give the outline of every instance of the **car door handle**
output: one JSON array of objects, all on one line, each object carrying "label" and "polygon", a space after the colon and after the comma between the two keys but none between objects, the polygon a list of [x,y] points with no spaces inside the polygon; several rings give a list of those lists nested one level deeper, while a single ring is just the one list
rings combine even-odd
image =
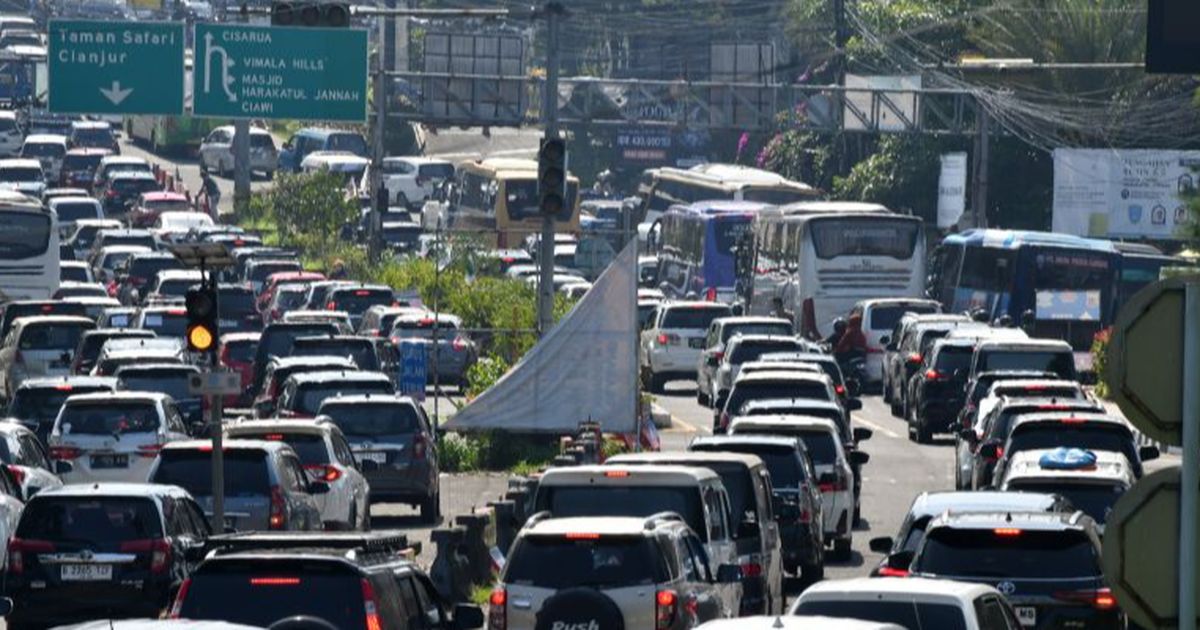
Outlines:
[{"label": "car door handle", "polygon": [[521,610],[529,610],[532,608],[532,604],[531,600],[525,599],[513,599],[511,603],[514,608]]}]

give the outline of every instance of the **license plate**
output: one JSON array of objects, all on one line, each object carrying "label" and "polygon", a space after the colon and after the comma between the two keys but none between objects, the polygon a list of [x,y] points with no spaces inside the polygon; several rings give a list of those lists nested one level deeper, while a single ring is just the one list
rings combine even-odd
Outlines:
[{"label": "license plate", "polygon": [[69,564],[61,566],[61,579],[64,581],[105,581],[112,580],[113,576],[113,566],[105,564]]},{"label": "license plate", "polygon": [[238,321],[229,319],[220,319],[219,322],[219,327],[223,329],[227,329],[236,328],[238,325]]},{"label": "license plate", "polygon": [[359,452],[355,454],[361,461],[372,461],[378,464],[383,464],[387,462],[387,453],[383,452]]},{"label": "license plate", "polygon": [[124,468],[128,467],[128,455],[124,454],[104,454],[100,455],[91,455],[91,467],[94,469],[109,468]]},{"label": "license plate", "polygon": [[1022,626],[1035,626],[1037,622],[1036,608],[1032,607],[1015,607],[1014,610],[1018,620]]},{"label": "license plate", "polygon": [[695,349],[703,349],[705,338],[690,338],[688,342],[688,347]]}]

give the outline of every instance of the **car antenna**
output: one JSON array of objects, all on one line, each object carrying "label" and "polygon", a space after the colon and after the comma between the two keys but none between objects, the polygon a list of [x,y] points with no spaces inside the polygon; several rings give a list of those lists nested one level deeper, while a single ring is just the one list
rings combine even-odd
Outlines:
[{"label": "car antenna", "polygon": [[771,628],[776,628],[780,629],[784,628],[784,626],[780,616],[777,615],[773,624]]},{"label": "car antenna", "polygon": [[1011,523],[1013,519],[1012,518],[1011,512],[1006,513],[1006,523]]}]

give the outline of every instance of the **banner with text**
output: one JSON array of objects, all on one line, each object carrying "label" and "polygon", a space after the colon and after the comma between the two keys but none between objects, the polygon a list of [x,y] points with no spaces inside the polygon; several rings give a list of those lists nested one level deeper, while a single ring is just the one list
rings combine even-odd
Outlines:
[{"label": "banner with text", "polygon": [[1116,238],[1178,239],[1188,219],[1188,212],[1181,196],[1195,189],[1200,163],[1200,151],[1079,149],[1055,149],[1054,155],[1053,231],[1086,236]]},{"label": "banner with text", "polygon": [[957,225],[965,210],[965,198],[967,171],[967,155],[964,151],[941,155],[941,171],[939,181],[937,216],[937,227],[943,229],[947,229]]}]

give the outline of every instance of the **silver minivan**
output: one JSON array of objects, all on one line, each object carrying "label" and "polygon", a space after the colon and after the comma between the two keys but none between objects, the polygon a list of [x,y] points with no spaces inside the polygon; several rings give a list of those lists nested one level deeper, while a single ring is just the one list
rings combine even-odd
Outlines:
[{"label": "silver minivan", "polygon": [[4,398],[10,397],[25,379],[32,377],[69,375],[75,349],[84,332],[95,328],[94,320],[79,316],[46,315],[48,316],[21,317],[15,320],[7,336],[0,347],[0,366],[3,370]]}]

